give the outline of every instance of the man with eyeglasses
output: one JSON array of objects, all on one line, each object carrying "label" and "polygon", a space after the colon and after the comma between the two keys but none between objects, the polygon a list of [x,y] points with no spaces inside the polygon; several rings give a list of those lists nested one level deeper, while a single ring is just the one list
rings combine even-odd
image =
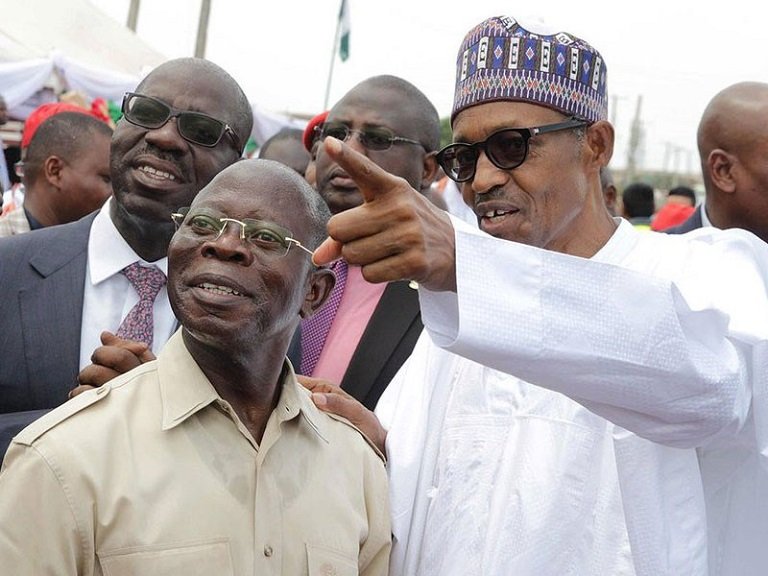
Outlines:
[{"label": "man with eyeglasses", "polygon": [[168,294],[181,326],[155,360],[79,396],[29,426],[14,439],[0,474],[0,564],[17,576],[117,574],[174,574],[216,576],[267,574],[294,576],[333,574],[387,575],[390,535],[386,473],[382,457],[350,423],[318,411],[284,356],[300,318],[311,315],[325,300],[333,284],[332,273],[311,263],[312,250],[324,240],[329,210],[303,177],[275,161],[247,160],[224,169],[189,205],[173,215],[178,227],[168,249]]},{"label": "man with eyeglasses", "polygon": [[677,237],[635,230],[627,221],[609,216],[602,197],[599,171],[611,161],[614,128],[607,122],[605,60],[590,44],[568,33],[497,16],[470,29],[459,50],[452,122],[454,142],[437,155],[447,175],[461,182],[464,199],[475,210],[480,231],[432,208],[423,198],[342,143],[327,138],[323,148],[361,188],[365,204],[330,219],[330,240],[315,251],[316,264],[341,256],[360,266],[368,281],[417,280],[426,332],[376,407],[379,421],[342,393],[323,384],[315,387],[317,405],[347,415],[387,449],[393,513],[393,574],[604,574],[756,576],[764,573],[768,558],[768,256],[765,245],[749,232],[708,230]]},{"label": "man with eyeglasses", "polygon": [[[299,355],[292,354],[300,374],[337,383],[370,409],[374,408],[382,392],[410,353],[423,327],[420,317],[417,291],[406,280],[374,285],[364,279],[360,268],[338,260],[333,267],[339,281],[324,310],[301,324]],[[409,82],[393,76],[376,76],[363,81],[351,89],[331,110],[320,126],[320,140],[330,137],[342,140],[393,176],[400,177],[421,193],[427,194],[438,170],[433,153],[439,145],[440,128],[438,114],[425,95]],[[335,215],[362,204],[363,198],[353,179],[320,148],[316,160],[316,188]]]},{"label": "man with eyeglasses", "polygon": [[207,60],[187,58],[168,61],[152,71],[123,102],[123,115],[112,136],[110,165],[114,195],[98,212],[76,222],[0,240],[0,289],[5,296],[0,302],[0,331],[3,335],[3,354],[14,361],[0,363],[0,437],[5,443],[14,429],[46,410],[62,404],[77,381],[78,372],[90,364],[92,351],[115,336],[142,340],[146,349],[157,351],[176,329],[176,320],[168,302],[165,279],[167,245],[174,231],[170,213],[189,205],[199,190],[224,168],[240,159],[253,122],[250,105],[240,86],[227,72]]}]

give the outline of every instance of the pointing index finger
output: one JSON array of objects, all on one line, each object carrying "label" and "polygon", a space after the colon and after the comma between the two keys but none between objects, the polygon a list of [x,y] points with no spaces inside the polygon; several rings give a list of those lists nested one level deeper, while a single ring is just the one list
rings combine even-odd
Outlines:
[{"label": "pointing index finger", "polygon": [[328,137],[322,142],[326,152],[356,183],[365,201],[369,202],[387,193],[399,179],[381,168],[368,158],[334,137]]}]

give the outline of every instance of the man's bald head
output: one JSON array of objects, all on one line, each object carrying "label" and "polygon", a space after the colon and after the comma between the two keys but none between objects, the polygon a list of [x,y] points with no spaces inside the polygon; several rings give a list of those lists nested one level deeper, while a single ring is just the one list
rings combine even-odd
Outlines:
[{"label": "man's bald head", "polygon": [[[402,117],[414,126],[416,139],[423,144],[426,151],[433,151],[438,149],[440,141],[440,120],[437,110],[424,93],[411,83],[400,77],[389,75],[380,75],[365,79],[351,89],[339,102],[333,109],[344,106],[347,102],[361,99],[365,101],[369,100],[371,94],[390,93],[392,101],[401,103],[402,107],[397,111],[389,112]],[[333,115],[333,110],[329,116]]]},{"label": "man's bald head", "polygon": [[207,200],[211,196],[234,190],[247,199],[246,203],[254,206],[269,205],[272,210],[285,215],[286,221],[288,213],[295,218],[301,214],[305,215],[301,228],[306,234],[305,245],[310,249],[316,248],[326,237],[326,225],[330,215],[327,205],[307,181],[296,172],[280,162],[267,159],[254,159],[237,162],[219,173],[198,195],[192,203],[192,207]]},{"label": "man's bald head", "polygon": [[698,130],[697,138],[700,155],[703,161],[712,149],[720,148],[736,154],[740,153],[751,144],[753,136],[766,134],[766,122],[755,122],[759,119],[768,119],[768,84],[757,82],[740,82],[726,88],[717,94],[710,102],[703,113]]},{"label": "man's bald head", "polygon": [[740,82],[726,88],[714,96],[704,111],[699,127],[697,137],[706,195],[706,213],[713,225],[720,228],[744,228],[768,241],[768,167],[765,162],[768,152],[768,84],[757,82]]}]

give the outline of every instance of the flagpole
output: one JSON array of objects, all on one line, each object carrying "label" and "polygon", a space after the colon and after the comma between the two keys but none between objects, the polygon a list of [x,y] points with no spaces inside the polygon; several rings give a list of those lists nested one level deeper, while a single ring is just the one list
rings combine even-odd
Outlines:
[{"label": "flagpole", "polygon": [[[341,18],[337,18],[337,23],[335,32],[331,58],[324,100],[323,111],[328,110],[330,91],[332,80],[337,48],[339,41],[339,36],[341,25]],[[341,0],[342,7],[345,0]],[[341,13],[341,6],[340,11]]]}]

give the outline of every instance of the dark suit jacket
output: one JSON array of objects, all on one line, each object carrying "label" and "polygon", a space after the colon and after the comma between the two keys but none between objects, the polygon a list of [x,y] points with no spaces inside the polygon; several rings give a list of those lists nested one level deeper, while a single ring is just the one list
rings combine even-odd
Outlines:
[{"label": "dark suit jacket", "polygon": [[0,240],[0,345],[4,359],[0,366],[0,413],[27,411],[55,407],[66,401],[68,391],[75,386],[79,367],[81,325],[89,232],[96,212],[76,222],[48,228]]},{"label": "dark suit jacket", "polygon": [[79,370],[80,340],[88,239],[95,213],[75,222],[0,239],[0,349],[2,356],[0,363],[0,460],[12,436],[47,410],[66,402],[69,389],[75,387]]},{"label": "dark suit jacket", "polygon": [[32,411],[0,414],[0,463],[2,463],[5,454],[13,438],[23,429],[35,420],[50,411],[46,409]]},{"label": "dark suit jacket", "polygon": [[680,225],[666,229],[663,232],[670,234],[682,234],[702,227],[702,214],[701,216],[702,205],[700,204],[690,216]]},{"label": "dark suit jacket", "polygon": [[[342,388],[364,404],[368,409],[373,410],[379,398],[393,377],[411,353],[423,328],[418,299],[418,291],[409,287],[407,280],[388,284],[360,340],[341,383]],[[301,360],[300,331],[296,332],[288,355],[297,371]]]}]

